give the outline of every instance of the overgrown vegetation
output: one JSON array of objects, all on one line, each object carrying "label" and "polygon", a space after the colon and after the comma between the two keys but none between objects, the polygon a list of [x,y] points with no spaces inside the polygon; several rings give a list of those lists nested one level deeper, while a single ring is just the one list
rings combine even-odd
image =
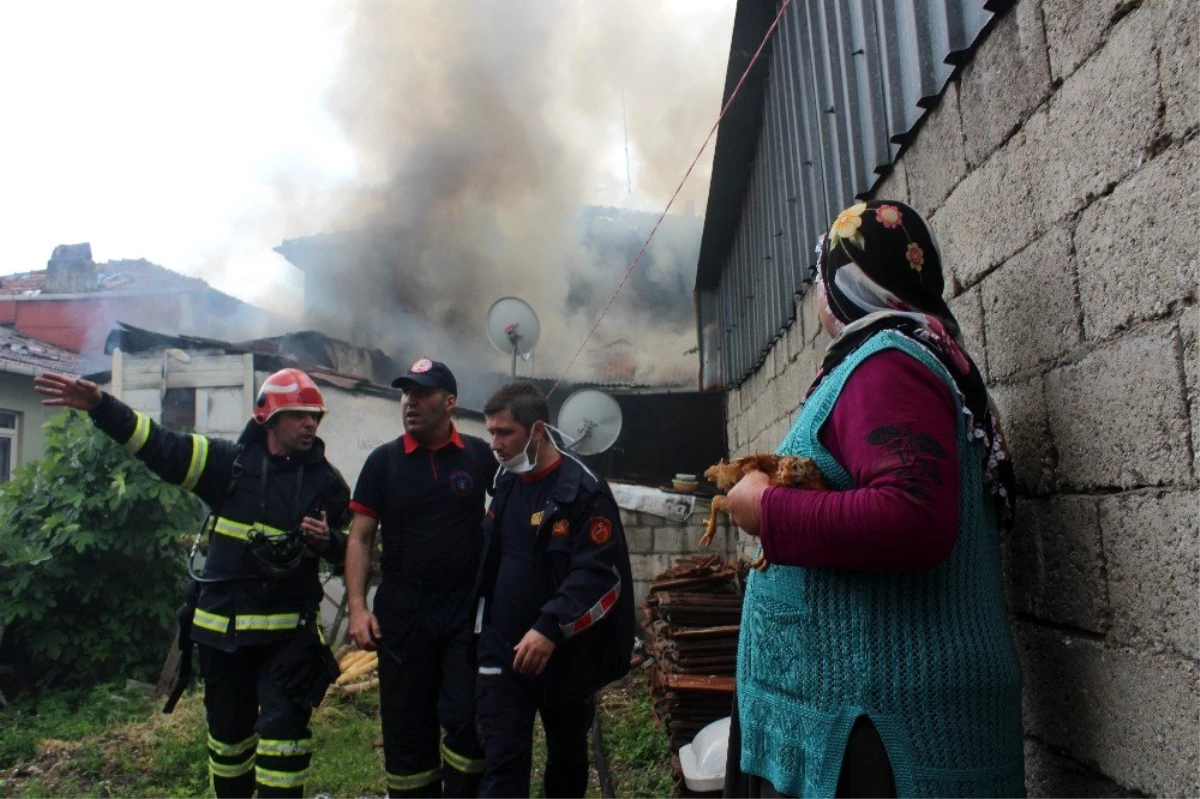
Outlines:
[{"label": "overgrown vegetation", "polygon": [[[170,717],[159,713],[157,703],[128,695],[109,685],[83,693],[46,700],[35,708],[26,698],[0,712],[0,736],[6,743],[0,758],[0,797],[100,796],[175,797],[207,795],[207,759],[203,705],[198,690],[188,693]],[[308,793],[365,797],[385,795],[377,693],[362,693],[339,700],[331,696],[316,712],[312,725],[316,750]],[[673,789],[666,735],[652,715],[643,671],[606,690],[599,699],[599,710],[608,764],[618,796],[668,796]],[[602,794],[594,774],[587,795],[596,798]],[[540,792],[540,772],[535,774],[534,793]]]},{"label": "overgrown vegetation", "polygon": [[184,577],[180,541],[197,529],[202,505],[192,495],[159,479],[78,413],[63,413],[46,424],[45,457],[18,469],[11,481],[0,488],[0,618],[5,626],[5,650],[17,654],[32,682],[89,685],[115,678],[153,679],[160,668],[175,627],[174,609],[181,601]]}]

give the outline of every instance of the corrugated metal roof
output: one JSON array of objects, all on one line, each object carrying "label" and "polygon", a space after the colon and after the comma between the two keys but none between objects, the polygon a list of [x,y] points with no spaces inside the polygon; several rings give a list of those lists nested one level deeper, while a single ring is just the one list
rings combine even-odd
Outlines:
[{"label": "corrugated metal roof", "polygon": [[[795,296],[804,290],[816,240],[837,213],[858,196],[866,196],[891,165],[928,108],[936,104],[956,65],[963,62],[997,12],[1012,4],[995,0],[794,0],[719,130],[696,282],[703,388],[738,385],[759,366],[773,342],[792,323]],[[764,0],[739,0],[726,79],[726,100],[781,6]]]}]

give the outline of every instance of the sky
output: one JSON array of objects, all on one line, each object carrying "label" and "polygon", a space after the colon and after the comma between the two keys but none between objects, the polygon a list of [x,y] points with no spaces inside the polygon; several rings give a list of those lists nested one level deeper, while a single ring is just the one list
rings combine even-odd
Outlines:
[{"label": "sky", "polygon": [[[283,239],[335,229],[347,198],[376,179],[378,167],[348,111],[341,97],[388,91],[386,79],[365,88],[346,84],[363,69],[347,70],[350,48],[361,61],[364,20],[389,19],[410,0],[274,0],[191,2],[67,2],[5,3],[0,10],[0,95],[5,117],[0,139],[0,275],[42,269],[56,244],[90,242],[95,261],[142,257],[282,314],[299,303],[299,273],[271,249]],[[593,202],[659,211],[718,114],[734,0],[658,0],[650,22],[667,80],[626,79],[622,92],[632,114],[660,102],[654,92],[670,92],[672,69],[700,75],[698,98],[671,156],[639,161],[639,141],[631,144],[634,192],[628,192],[621,110],[610,102],[600,113],[576,114],[571,136],[594,162]],[[609,0],[534,0],[509,5],[518,32],[525,7],[576,17],[591,26],[608,12],[627,15],[638,6]],[[620,48],[602,38],[580,37],[576,57],[594,69],[619,69]],[[701,214],[711,148],[687,193]],[[472,14],[474,0],[443,0],[429,20],[450,13]],[[380,54],[384,64],[403,63],[403,52]],[[382,38],[371,46],[402,46],[404,37]]]}]

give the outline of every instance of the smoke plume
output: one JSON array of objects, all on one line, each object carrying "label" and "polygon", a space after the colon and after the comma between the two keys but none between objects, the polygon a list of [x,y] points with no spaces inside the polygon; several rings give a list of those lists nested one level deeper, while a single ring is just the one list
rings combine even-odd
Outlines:
[{"label": "smoke plume", "polygon": [[[303,247],[319,269],[308,271],[310,321],[325,330],[405,357],[426,353],[470,368],[504,370],[508,361],[488,345],[483,333],[485,311],[499,296],[518,295],[536,308],[543,327],[536,360],[538,376],[556,377],[574,354],[658,215],[643,209],[663,207],[718,112],[733,7],[698,25],[693,5],[613,0],[601,3],[477,0],[469,3],[362,0],[347,21],[344,54],[328,104],[358,158],[358,181],[336,189],[336,211]],[[601,376],[595,354],[623,338],[638,352],[638,379],[664,383],[696,375],[694,327],[691,292],[701,223],[695,218],[672,218],[621,294],[569,379]],[[672,210],[704,207],[710,159],[705,158]],[[643,212],[630,214],[624,148],[627,127],[633,189]]]}]

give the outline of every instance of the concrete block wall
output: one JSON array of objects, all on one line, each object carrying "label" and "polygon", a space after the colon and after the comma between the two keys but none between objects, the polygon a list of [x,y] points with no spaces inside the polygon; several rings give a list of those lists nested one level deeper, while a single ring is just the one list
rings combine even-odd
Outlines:
[{"label": "concrete block wall", "polygon": [[[1200,3],[1184,0],[1020,0],[994,25],[873,195],[904,200],[931,216],[947,268],[949,301],[1001,410],[1020,484],[1018,523],[1003,545],[1015,637],[1024,666],[1028,790],[1032,796],[1197,795],[1200,791],[1200,462],[1200,367],[1198,291],[1197,177],[1200,173]],[[728,434],[733,455],[774,450],[794,417],[826,343],[812,292],[798,301],[795,320],[754,375],[727,397]]]},{"label": "concrete block wall", "polygon": [[642,619],[640,608],[655,577],[676,564],[677,559],[695,554],[718,554],[726,560],[736,559],[737,530],[731,530],[727,517],[720,517],[716,534],[708,547],[701,546],[699,542],[704,533],[711,505],[708,499],[697,498],[694,513],[685,523],[679,523],[652,514],[621,509],[621,518],[629,547],[639,625]]}]

